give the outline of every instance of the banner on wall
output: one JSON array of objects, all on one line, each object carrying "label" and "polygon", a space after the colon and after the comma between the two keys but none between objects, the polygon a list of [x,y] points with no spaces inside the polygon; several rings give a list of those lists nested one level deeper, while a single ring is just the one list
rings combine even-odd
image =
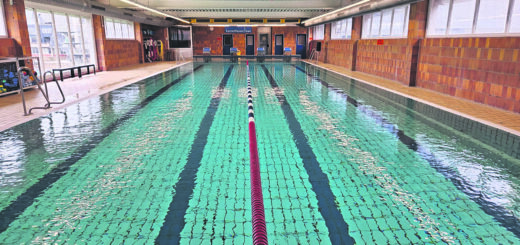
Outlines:
[{"label": "banner on wall", "polygon": [[252,33],[252,27],[243,27],[235,26],[231,26],[229,27],[225,27],[225,33]]}]

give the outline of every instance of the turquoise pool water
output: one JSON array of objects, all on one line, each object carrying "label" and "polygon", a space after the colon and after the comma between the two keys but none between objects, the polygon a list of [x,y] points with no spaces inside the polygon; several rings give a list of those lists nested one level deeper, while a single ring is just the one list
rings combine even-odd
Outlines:
[{"label": "turquoise pool water", "polygon": [[[246,67],[244,63],[192,63],[75,105],[0,133],[0,244],[56,243],[121,244],[252,244],[250,195]],[[364,87],[356,81],[300,63],[250,63],[268,239],[273,244],[419,244],[423,243],[454,244],[520,244],[518,160],[474,140]]]}]

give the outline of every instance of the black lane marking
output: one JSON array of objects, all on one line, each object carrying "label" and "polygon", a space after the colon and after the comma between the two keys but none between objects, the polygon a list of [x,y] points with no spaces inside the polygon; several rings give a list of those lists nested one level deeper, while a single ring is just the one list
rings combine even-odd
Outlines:
[{"label": "black lane marking", "polygon": [[179,180],[173,187],[175,194],[172,198],[165,220],[158,236],[155,241],[156,244],[179,244],[180,240],[180,234],[186,223],[184,217],[189,206],[189,201],[191,198],[194,190],[196,177],[207,141],[209,132],[220,103],[223,91],[226,86],[234,66],[232,64],[228,69],[220,83],[215,94],[212,99],[202,120],[191,148],[186,165],[182,172],[181,171]]},{"label": "black lane marking", "polygon": [[[407,135],[403,131],[399,129],[385,118],[363,107],[361,110],[367,115],[375,119],[377,123],[387,129],[393,134],[405,145],[410,149],[414,150],[438,172],[448,179],[454,184],[456,188],[464,193],[473,201],[479,205],[484,212],[491,216],[509,231],[520,237],[520,220],[510,211],[505,208],[485,199],[486,198],[485,194],[470,184],[453,169],[442,164],[442,161],[438,160],[433,154],[423,147],[422,147],[412,138]],[[294,67],[308,76],[318,81],[324,86],[334,91],[347,97],[347,101],[359,109],[363,105],[350,97],[342,90],[331,86],[326,82],[306,71],[300,67],[293,65]]]},{"label": "black lane marking", "polygon": [[[314,153],[303,131],[299,122],[296,118],[293,110],[283,94],[276,93],[276,96],[281,105],[282,110],[284,114],[297,147],[305,169],[309,177],[309,181],[317,197],[319,210],[324,219],[329,232],[329,238],[333,244],[354,244],[354,239],[348,235],[349,230],[348,226],[344,219],[335,202],[336,199],[331,190],[327,176],[321,169]],[[279,88],[275,80],[265,66],[261,66],[273,90],[275,90]]]},{"label": "black lane marking", "polygon": [[69,157],[41,178],[35,184],[30,187],[14,201],[0,212],[0,233],[4,232],[16,218],[26,210],[26,208],[32,205],[37,197],[41,195],[45,190],[67,173],[71,166],[80,160],[116,129],[134,116],[143,108],[153,100],[186,77],[202,67],[201,65],[188,72],[160,89],[137,105],[132,108],[125,114],[100,132],[93,135],[91,139],[77,148]]}]

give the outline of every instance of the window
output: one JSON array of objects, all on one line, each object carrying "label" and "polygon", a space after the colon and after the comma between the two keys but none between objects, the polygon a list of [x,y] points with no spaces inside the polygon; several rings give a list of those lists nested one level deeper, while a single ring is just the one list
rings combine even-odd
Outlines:
[{"label": "window", "polygon": [[511,13],[512,12],[509,25],[510,27],[508,31],[511,33],[520,33],[520,0],[515,0],[514,3]]},{"label": "window", "polygon": [[106,17],[104,18],[105,28],[105,35],[106,39],[135,39],[134,30],[134,23],[130,21],[119,19]]},{"label": "window", "polygon": [[331,27],[331,39],[351,39],[352,25],[352,18],[348,18],[348,19],[339,20],[339,21],[332,22]]},{"label": "window", "polygon": [[55,68],[69,67],[73,66],[89,64],[95,64],[94,51],[93,31],[91,21],[91,17],[87,15],[83,16],[31,8],[26,8],[26,16],[32,54],[39,57],[42,71],[46,71]]},{"label": "window", "polygon": [[314,26],[313,34],[314,34],[313,36],[314,40],[324,40],[324,26],[323,24],[321,25]]},{"label": "window", "polygon": [[374,38],[400,38],[407,37],[408,31],[408,21],[409,5],[405,5],[392,8],[377,12],[367,14],[363,16],[362,37],[363,39]]},{"label": "window", "polygon": [[427,36],[459,36],[479,34],[495,34],[518,33],[520,32],[520,0],[431,0],[428,19]]},{"label": "window", "polygon": [[[191,46],[191,32],[189,27],[169,27],[168,31],[169,35],[169,47],[172,48],[190,48]],[[224,40],[225,44],[226,40]],[[224,38],[226,37],[225,35]],[[231,42],[232,38],[230,41]]]},{"label": "window", "polygon": [[0,1],[0,37],[6,37],[7,35],[6,25],[5,21],[4,10],[2,1]]}]

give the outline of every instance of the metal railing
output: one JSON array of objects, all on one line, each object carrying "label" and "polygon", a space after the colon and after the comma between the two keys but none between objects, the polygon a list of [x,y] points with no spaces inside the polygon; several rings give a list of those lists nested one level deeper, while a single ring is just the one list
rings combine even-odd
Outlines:
[{"label": "metal railing", "polygon": [[[31,78],[37,79],[33,72],[32,72],[30,68],[24,66],[17,69],[18,76],[18,81],[20,89],[20,94],[21,94],[24,113],[25,116],[30,115],[33,109],[49,109],[51,104],[60,104],[65,102],[65,97],[60,85],[56,79],[55,75],[49,71],[45,72],[43,76],[41,81],[37,81],[36,84],[40,92],[41,92],[47,103],[41,107],[31,107],[27,112],[27,107],[25,99],[24,90],[24,81],[22,78],[23,72],[26,72],[29,76]],[[45,80],[47,73],[51,73],[54,79],[50,82],[55,82],[59,90],[62,97],[62,101],[56,101],[50,102],[49,97],[47,83]],[[40,85],[40,83],[43,83],[45,87],[45,92]]]},{"label": "metal railing", "polygon": [[312,49],[311,53],[309,57],[309,61],[310,59],[311,63],[314,58],[315,60],[316,64],[317,63],[319,58],[320,52],[318,51],[315,50],[317,49]]}]

